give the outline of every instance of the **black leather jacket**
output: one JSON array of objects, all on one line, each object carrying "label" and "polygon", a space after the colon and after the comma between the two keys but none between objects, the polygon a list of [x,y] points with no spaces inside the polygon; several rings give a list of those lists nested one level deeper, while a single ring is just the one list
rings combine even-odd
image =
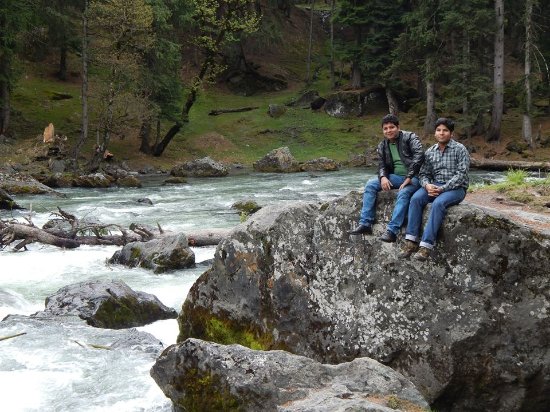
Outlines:
[{"label": "black leather jacket", "polygon": [[[407,173],[406,177],[412,178],[413,176],[417,176],[424,159],[424,151],[421,143],[418,137],[414,132],[400,131],[396,141],[401,160],[407,169]],[[383,177],[389,177],[389,174],[393,173],[393,162],[390,151],[388,139],[384,138],[377,147],[377,151],[379,158],[379,170],[378,174],[379,178]]]}]

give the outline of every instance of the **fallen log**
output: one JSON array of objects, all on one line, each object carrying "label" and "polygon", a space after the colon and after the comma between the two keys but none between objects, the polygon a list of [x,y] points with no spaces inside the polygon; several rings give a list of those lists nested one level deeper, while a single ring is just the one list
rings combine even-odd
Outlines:
[{"label": "fallen log", "polygon": [[550,171],[550,162],[521,161],[498,160],[488,159],[481,159],[471,158],[470,167],[479,169],[495,171],[505,171],[511,169],[517,169],[533,171]]},{"label": "fallen log", "polygon": [[57,236],[37,227],[18,223],[10,223],[12,224],[5,225],[0,232],[2,237],[1,242],[3,244],[8,244],[17,240],[21,240],[25,241],[16,246],[15,249],[18,250],[30,243],[34,241],[59,247],[70,249],[79,247],[80,243],[74,239],[70,239]]},{"label": "fallen log", "polygon": [[211,116],[215,116],[226,113],[232,113],[249,111],[254,110],[260,108],[256,106],[252,107],[244,107],[240,108],[224,109],[215,109],[211,110],[208,114]]},{"label": "fallen log", "polygon": [[188,242],[189,246],[194,246],[198,247],[203,246],[211,246],[216,245],[228,235],[231,229],[206,229],[204,230],[198,230],[194,232],[190,232],[186,234],[188,238]]}]

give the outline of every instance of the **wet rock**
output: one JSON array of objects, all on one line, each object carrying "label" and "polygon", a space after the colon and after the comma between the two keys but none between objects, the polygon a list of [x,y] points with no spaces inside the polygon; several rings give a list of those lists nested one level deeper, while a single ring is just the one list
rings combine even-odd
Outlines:
[{"label": "wet rock", "polygon": [[151,199],[147,198],[140,198],[136,200],[138,203],[145,204],[153,205],[153,201],[152,203]]},{"label": "wet rock", "polygon": [[324,157],[319,157],[321,158],[309,160],[301,165],[301,171],[336,171],[340,169],[339,164],[335,161],[331,159]]},{"label": "wet rock", "polygon": [[179,319],[181,342],[190,337],[220,342],[219,334],[207,326],[218,322],[226,327],[225,336],[233,336],[233,342],[248,344],[243,330],[252,335],[268,349],[280,348],[324,362],[339,363],[359,357],[372,357],[408,376],[435,409],[449,411],[544,411],[550,402],[550,313],[550,281],[547,264],[550,260],[550,233],[532,231],[492,211],[464,204],[449,209],[432,258],[426,262],[398,258],[398,253],[403,241],[400,235],[396,244],[385,244],[376,238],[383,232],[393,210],[394,192],[379,193],[375,236],[348,236],[347,231],[356,225],[362,201],[360,193],[353,193],[325,204],[305,203],[264,207],[235,229],[217,248],[212,267],[199,278],[188,294]]},{"label": "wet rock", "polygon": [[255,411],[324,411],[328,412],[361,411],[382,412],[398,408],[404,411],[421,410],[429,406],[409,380],[393,370],[369,358],[356,359],[352,362],[335,365],[322,364],[311,359],[281,351],[254,351],[239,345],[225,346],[193,339],[189,339],[179,345],[173,345],[163,352],[151,370],[151,375],[178,411],[197,410],[205,411],[224,410]]},{"label": "wet rock", "polygon": [[131,267],[141,267],[153,270],[154,273],[162,273],[170,271],[192,267],[195,265],[195,257],[194,253],[188,246],[188,238],[183,234],[177,234],[175,235],[170,235],[144,242],[132,242],[125,245],[121,251],[117,251],[109,260],[109,263],[122,264]]},{"label": "wet rock", "polygon": [[215,161],[209,157],[203,158],[181,164],[174,167],[170,172],[171,176],[184,177],[188,176],[201,177],[222,177],[228,175],[228,169],[221,163]]},{"label": "wet rock", "polygon": [[300,172],[300,166],[298,162],[291,153],[288,147],[281,147],[273,150],[261,159],[253,163],[253,169],[260,172],[285,173]]},{"label": "wet rock", "polygon": [[261,209],[261,205],[260,207],[254,200],[248,199],[247,200],[243,200],[235,202],[230,208],[235,209],[241,212],[243,212],[249,215],[254,213]]},{"label": "wet rock", "polygon": [[16,202],[7,192],[0,188],[0,209],[8,210],[12,210],[21,209],[23,208],[16,203]]},{"label": "wet rock", "polygon": [[78,176],[73,179],[73,186],[77,187],[88,188],[107,188],[111,186],[114,181],[114,179],[108,175],[101,173],[93,173],[95,174],[82,175]]},{"label": "wet rock", "polygon": [[128,187],[141,188],[142,186],[140,179],[133,175],[129,174],[116,180],[116,184],[121,187]]},{"label": "wet rock", "polygon": [[75,315],[85,320],[89,325],[101,328],[120,329],[145,325],[159,320],[176,318],[177,314],[175,310],[164,305],[153,295],[147,293],[134,291],[122,281],[117,280],[109,281],[87,281],[66,286],[60,289],[54,294],[46,298],[46,307],[43,312],[39,312],[34,316],[58,316]]},{"label": "wet rock", "polygon": [[187,183],[187,179],[183,177],[179,176],[171,176],[173,177],[169,177],[164,180],[164,184],[168,185],[172,184],[174,185],[183,184]]}]

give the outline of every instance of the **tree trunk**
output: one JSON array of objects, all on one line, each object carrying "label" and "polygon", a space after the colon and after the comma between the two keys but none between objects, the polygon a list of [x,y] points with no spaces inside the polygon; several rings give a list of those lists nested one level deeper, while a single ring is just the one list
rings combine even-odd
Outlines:
[{"label": "tree trunk", "polygon": [[314,8],[315,0],[310,0],[310,20],[309,33],[308,46],[307,65],[306,84],[309,85],[312,79],[311,72],[311,57],[312,53],[313,33],[313,26]]},{"label": "tree trunk", "polygon": [[[469,34],[465,32],[465,36],[464,43],[462,53],[463,66],[461,75],[463,84],[465,87],[468,83],[468,69],[470,54],[470,43]],[[463,118],[467,120],[466,134],[466,138],[471,138],[472,132],[472,123],[469,117],[470,113],[470,103],[466,93],[464,93],[462,106]]]},{"label": "tree trunk", "polygon": [[151,123],[151,119],[143,119],[140,129],[139,136],[141,143],[139,151],[146,154],[151,154],[152,146],[151,148],[150,141]]},{"label": "tree trunk", "polygon": [[504,104],[504,0],[495,0],[495,6],[496,28],[494,43],[494,52],[493,99],[491,113],[491,121],[488,132],[486,136],[486,141],[498,141],[500,138]]},{"label": "tree trunk", "polygon": [[0,100],[2,104],[0,115],[0,135],[6,133],[9,125],[10,117],[10,94],[9,85],[6,80],[0,80]]},{"label": "tree trunk", "polygon": [[89,120],[88,115],[88,19],[87,15],[88,11],[88,0],[84,0],[84,8],[82,16],[82,69],[81,102],[81,127],[79,139],[75,145],[73,153],[74,163],[73,168],[75,172],[78,168],[78,157],[84,143],[87,139],[88,135],[88,124]]},{"label": "tree trunk", "polygon": [[336,0],[331,0],[331,7],[330,30],[330,80],[331,88],[334,89],[336,85],[335,77],[335,73],[334,50],[334,24],[333,20],[335,11],[335,4]]},{"label": "tree trunk", "polygon": [[525,43],[525,61],[524,65],[525,85],[525,103],[522,126],[522,135],[525,141],[533,148],[531,117],[531,110],[532,100],[530,80],[531,70],[530,52],[532,45],[532,18],[533,0],[526,0],[525,21],[526,38]]},{"label": "tree trunk", "polygon": [[399,107],[398,102],[393,92],[390,88],[390,87],[386,86],[385,90],[388,103],[388,112],[393,115],[398,116],[399,114]]},{"label": "tree trunk", "polygon": [[426,62],[426,115],[423,130],[424,136],[430,135],[434,133],[434,128],[436,119],[435,106],[435,84],[433,70],[433,65],[434,63],[431,57],[429,57]]},{"label": "tree trunk", "polygon": [[67,47],[68,46],[64,45],[60,47],[60,52],[59,69],[58,76],[59,80],[66,81],[67,79],[67,54],[68,52]]}]

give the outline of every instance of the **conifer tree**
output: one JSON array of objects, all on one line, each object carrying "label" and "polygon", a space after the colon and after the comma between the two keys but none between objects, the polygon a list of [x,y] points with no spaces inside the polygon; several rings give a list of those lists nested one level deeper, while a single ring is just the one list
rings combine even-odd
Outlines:
[{"label": "conifer tree", "polygon": [[10,124],[11,104],[11,93],[18,77],[17,62],[17,51],[21,44],[21,36],[28,27],[31,21],[36,14],[34,14],[36,4],[35,0],[3,0],[0,3],[0,135],[7,133]]}]

